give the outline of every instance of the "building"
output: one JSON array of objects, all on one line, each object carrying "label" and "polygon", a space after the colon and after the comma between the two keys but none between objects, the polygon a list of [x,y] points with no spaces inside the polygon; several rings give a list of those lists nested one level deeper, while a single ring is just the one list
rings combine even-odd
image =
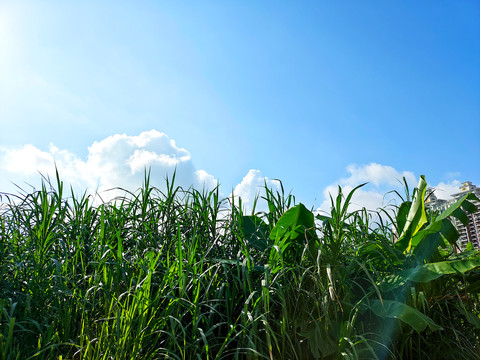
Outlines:
[{"label": "building", "polygon": [[[467,214],[469,221],[467,226],[464,226],[457,218],[452,218],[454,224],[459,232],[460,236],[457,242],[458,245],[461,250],[465,249],[468,242],[471,242],[475,249],[480,249],[480,201],[473,200],[475,201],[468,200],[471,202],[477,207],[477,212]],[[468,193],[473,193],[476,197],[480,199],[480,187],[477,187],[470,182],[463,182],[459,188],[459,192],[451,195],[452,199],[448,200],[438,199],[434,193],[434,189],[430,188],[427,189],[426,194],[425,204],[427,208],[441,212],[447,209],[451,205]]]}]

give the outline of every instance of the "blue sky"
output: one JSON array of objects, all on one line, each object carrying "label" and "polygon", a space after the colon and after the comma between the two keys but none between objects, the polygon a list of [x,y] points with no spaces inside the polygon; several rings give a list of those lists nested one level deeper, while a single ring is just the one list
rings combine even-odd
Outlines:
[{"label": "blue sky", "polygon": [[[10,182],[34,181],[36,167],[47,172],[49,158],[64,165],[64,179],[90,185],[103,181],[105,186],[126,178],[125,162],[134,182],[140,175],[129,165],[136,150],[138,163],[156,167],[158,179],[172,168],[160,159],[163,150],[186,166],[184,180],[198,181],[198,170],[219,181],[225,195],[240,184],[239,191],[264,180],[277,178],[303,202],[311,206],[321,205],[327,190],[338,184],[351,188],[355,181],[371,181],[366,197],[392,189],[402,175],[414,179],[424,173],[430,184],[452,189],[466,179],[480,186],[480,3],[476,1],[306,1],[300,2],[206,1],[200,2],[128,1],[0,1],[0,121],[1,191],[11,191]],[[94,142],[104,144],[102,161],[88,162]],[[148,152],[141,143],[139,135],[152,129],[159,133],[150,133]],[[126,155],[115,157],[122,143]],[[106,147],[105,139],[119,143]],[[120,171],[107,180],[100,177]],[[247,173],[256,179],[248,184]],[[90,172],[88,181],[81,177]],[[108,159],[116,159],[115,167]]]}]

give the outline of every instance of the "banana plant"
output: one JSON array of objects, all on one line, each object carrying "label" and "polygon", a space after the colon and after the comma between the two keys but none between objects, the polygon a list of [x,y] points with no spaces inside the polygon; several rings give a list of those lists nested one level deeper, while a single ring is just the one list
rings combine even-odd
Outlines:
[{"label": "banana plant", "polygon": [[[397,238],[392,249],[396,256],[404,260],[395,267],[386,268],[387,272],[376,283],[383,297],[370,299],[368,307],[374,314],[382,319],[396,319],[408,325],[417,334],[423,333],[428,328],[430,333],[443,330],[450,322],[441,319],[451,318],[451,315],[447,317],[438,312],[444,311],[454,315],[461,324],[469,324],[474,329],[480,329],[480,321],[474,309],[478,304],[478,287],[472,286],[479,281],[480,255],[472,250],[457,254],[453,251],[460,235],[450,219],[454,217],[467,226],[468,220],[467,214],[478,210],[471,201],[478,200],[473,194],[467,194],[461,198],[440,214],[433,213],[427,216],[425,205],[425,195],[427,183],[422,175],[414,192],[412,200],[404,202],[399,206],[396,218]],[[421,306],[416,306],[417,296],[412,294],[421,294],[423,301]],[[452,299],[461,300],[459,308],[459,301],[454,302]]]},{"label": "banana plant", "polygon": [[421,176],[415,193],[412,202],[405,202],[400,206],[397,218],[397,224],[403,224],[403,229],[395,245],[396,249],[402,251],[412,261],[404,263],[413,265],[392,276],[387,278],[386,283],[394,278],[397,285],[403,284],[407,281],[426,283],[447,275],[462,275],[471,271],[480,266],[480,257],[478,252],[472,250],[464,252],[458,255],[441,250],[450,246],[456,246],[460,234],[450,219],[454,217],[461,221],[465,226],[469,223],[467,214],[477,211],[476,207],[471,201],[480,200],[471,193],[466,194],[454,203],[446,210],[438,215],[433,215],[430,221],[426,217],[424,197],[427,184],[423,175]]},{"label": "banana plant", "polygon": [[[334,357],[342,352],[345,335],[342,329],[352,329],[352,334],[375,333],[385,348],[394,349],[389,346],[403,336],[403,342],[410,336],[427,337],[437,333],[449,331],[446,323],[439,314],[439,308],[447,308],[459,321],[480,331],[480,319],[472,306],[477,306],[478,302],[447,302],[457,293],[459,299],[464,299],[464,295],[476,295],[480,289],[480,258],[477,252],[471,249],[458,255],[449,250],[458,240],[458,232],[450,220],[452,216],[466,224],[468,220],[467,213],[477,211],[472,202],[478,199],[472,195],[465,195],[441,214],[427,214],[424,200],[427,184],[422,175],[410,201],[410,197],[398,207],[397,214],[392,220],[393,243],[380,231],[366,228],[358,219],[364,212],[349,212],[348,208],[354,193],[361,185],[344,195],[341,188],[335,198],[331,197],[332,207],[330,214],[315,216],[322,224],[316,226],[314,214],[302,204],[294,206],[272,221],[267,218],[268,222],[255,215],[241,217],[240,225],[247,244],[264,255],[263,261],[268,262],[270,277],[287,269],[302,271],[315,271],[316,283],[323,293],[317,305],[321,310],[305,310],[317,315],[300,326],[300,338],[304,338],[315,358]],[[382,334],[381,324],[393,324],[390,330]],[[376,324],[370,329],[367,324]]]},{"label": "banana plant", "polygon": [[425,192],[427,184],[423,175],[421,176],[412,202],[405,202],[400,206],[397,218],[397,224],[403,224],[403,228],[395,247],[414,258],[418,264],[442,259],[439,251],[439,247],[445,248],[449,244],[455,247],[459,236],[458,231],[449,219],[453,217],[461,221],[465,227],[468,223],[468,218],[466,213],[472,213],[478,210],[471,200],[479,200],[474,194],[470,193],[466,194],[438,216],[434,216],[431,221],[428,221],[425,209]]}]

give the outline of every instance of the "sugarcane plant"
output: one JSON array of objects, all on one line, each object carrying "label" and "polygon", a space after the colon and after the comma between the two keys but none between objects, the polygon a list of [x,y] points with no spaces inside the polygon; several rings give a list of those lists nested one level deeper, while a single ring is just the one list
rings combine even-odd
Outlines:
[{"label": "sugarcane plant", "polygon": [[266,202],[268,210],[245,213],[241,200],[234,197],[220,199],[218,187],[208,192],[177,187],[173,176],[162,190],[151,186],[147,172],[143,187],[109,202],[100,203],[88,194],[67,196],[58,173],[55,184],[45,182],[39,191],[21,195],[1,194],[5,205],[0,216],[0,359],[403,359],[479,359],[480,302],[480,259],[478,251],[470,245],[458,252],[458,231],[450,219],[468,222],[467,214],[476,211],[474,195],[466,195],[441,214],[425,210],[426,179],[421,176],[418,186],[392,213],[385,211],[373,217],[367,210],[350,211],[351,199],[360,186],[345,195],[340,187],[336,196],[332,196],[329,214],[318,214],[284,193],[283,184],[276,190],[265,187],[265,196],[256,200]]}]

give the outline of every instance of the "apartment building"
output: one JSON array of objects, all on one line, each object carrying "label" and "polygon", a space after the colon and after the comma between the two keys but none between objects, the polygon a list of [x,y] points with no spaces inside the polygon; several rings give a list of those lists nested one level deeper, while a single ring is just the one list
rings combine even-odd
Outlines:
[{"label": "apartment building", "polygon": [[[471,242],[474,248],[480,249],[480,201],[474,201],[470,201],[477,207],[477,211],[475,213],[467,214],[469,221],[468,225],[464,226],[458,219],[454,218],[452,219],[459,232],[460,236],[457,242],[460,249],[464,250],[468,242]],[[459,192],[451,195],[452,199],[447,200],[439,199],[435,196],[434,189],[428,188],[426,192],[425,206],[433,210],[444,211],[452,204],[468,193],[473,193],[476,197],[480,199],[480,188],[472,184],[472,182],[463,182],[459,188]]]}]

